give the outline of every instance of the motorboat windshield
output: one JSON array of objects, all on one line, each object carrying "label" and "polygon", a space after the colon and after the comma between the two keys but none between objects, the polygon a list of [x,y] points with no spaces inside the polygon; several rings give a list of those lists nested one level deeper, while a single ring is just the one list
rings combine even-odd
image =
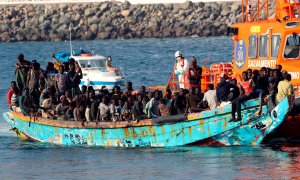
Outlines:
[{"label": "motorboat windshield", "polygon": [[79,64],[82,69],[89,69],[102,70],[106,70],[105,60],[106,59],[101,57],[103,56],[92,56],[88,57],[75,57],[75,59]]}]

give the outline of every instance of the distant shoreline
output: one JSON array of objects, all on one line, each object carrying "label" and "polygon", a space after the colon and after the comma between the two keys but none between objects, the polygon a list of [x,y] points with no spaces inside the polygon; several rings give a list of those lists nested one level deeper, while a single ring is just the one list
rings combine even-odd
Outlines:
[{"label": "distant shoreline", "polygon": [[[188,2],[177,4],[131,4],[127,2],[122,3],[118,2],[91,3],[77,4],[66,4],[22,5],[0,6],[0,42],[31,41],[62,41],[69,40],[70,33],[69,29],[72,28],[72,40],[112,39],[149,38],[183,37],[194,36],[222,36],[227,34],[227,29],[232,23],[241,22],[241,2],[220,2],[194,3]],[[272,15],[272,8],[268,13]]]}]

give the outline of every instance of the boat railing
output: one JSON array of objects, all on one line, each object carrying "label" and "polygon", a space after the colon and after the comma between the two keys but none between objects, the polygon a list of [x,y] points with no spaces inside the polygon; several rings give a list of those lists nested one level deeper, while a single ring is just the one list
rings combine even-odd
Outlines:
[{"label": "boat railing", "polygon": [[[250,22],[264,20],[268,19],[269,15],[269,10],[268,12],[269,6],[269,0],[261,0],[263,1],[257,0],[256,3],[252,3],[255,1],[246,0],[242,0],[242,23],[246,22]],[[263,13],[262,11],[265,9],[265,10]],[[254,8],[255,6],[256,10]]]},{"label": "boat railing", "polygon": [[200,88],[202,92],[207,91],[208,89],[208,84],[213,84],[215,88],[220,81],[220,77],[222,73],[225,73],[231,80],[232,76],[232,64],[228,62],[229,63],[215,63],[213,64],[209,67],[204,66],[202,67],[202,71],[201,82],[198,84],[190,84],[187,78],[187,74],[185,72],[184,77],[184,81],[178,81],[176,74],[173,72],[171,73],[167,83],[165,86],[149,86],[148,89],[149,93],[152,90],[163,90],[166,94],[166,90],[169,89],[172,91],[178,91],[178,85],[183,85],[187,90],[189,87]]},{"label": "boat railing", "polygon": [[[251,22],[264,20],[268,20],[269,18],[269,0],[251,0],[253,1],[247,0],[242,0],[242,23],[247,22]],[[298,0],[276,0],[276,9],[275,16],[274,18],[279,21],[289,21],[293,20],[299,16],[300,12],[300,1]],[[298,15],[295,15],[295,9],[298,13]]]}]

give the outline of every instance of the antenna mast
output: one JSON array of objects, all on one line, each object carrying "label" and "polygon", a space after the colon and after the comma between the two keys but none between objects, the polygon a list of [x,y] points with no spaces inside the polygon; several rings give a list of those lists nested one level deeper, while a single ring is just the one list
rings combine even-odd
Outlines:
[{"label": "antenna mast", "polygon": [[72,51],[73,53],[72,46],[72,25],[69,26],[69,30],[70,34],[69,32],[70,35],[69,40],[70,38],[69,44],[70,42],[70,55],[72,56],[73,55]]}]

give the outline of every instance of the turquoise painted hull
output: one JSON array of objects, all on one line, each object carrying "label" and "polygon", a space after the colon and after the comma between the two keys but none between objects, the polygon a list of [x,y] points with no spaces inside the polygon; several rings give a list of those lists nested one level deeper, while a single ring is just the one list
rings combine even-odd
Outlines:
[{"label": "turquoise painted hull", "polygon": [[[275,131],[283,122],[287,117],[292,107],[292,106],[288,104],[293,104],[293,99],[285,98],[279,105],[273,109],[269,115],[266,114],[261,116],[256,119],[252,119],[252,121],[248,123],[243,119],[240,126],[229,131],[220,134],[210,138],[210,142],[215,142],[219,145],[224,145],[228,146],[237,145],[256,145],[260,144],[263,140],[265,136]],[[267,112],[267,109],[264,109],[264,112]]]},{"label": "turquoise painted hull", "polygon": [[[34,121],[28,117],[16,112],[8,113],[3,114],[4,119],[9,122],[10,126],[16,131],[19,136],[25,137],[29,140],[65,145],[88,146],[101,146],[124,147],[162,147],[181,146],[197,142],[209,138],[215,137],[218,141],[222,142],[226,140],[229,142],[233,141],[235,143],[223,143],[227,145],[259,144],[263,138],[283,122],[291,107],[287,98],[276,107],[275,111],[278,112],[276,117],[267,115],[258,117],[254,115],[258,108],[259,100],[252,100],[248,101],[242,105],[242,112],[243,118],[242,122],[228,122],[231,118],[231,106],[228,106],[209,111],[205,111],[200,113],[189,114],[188,119],[180,122],[160,122],[158,123],[154,120],[143,120],[136,124],[124,123],[103,123],[96,124],[91,122],[83,127],[79,125],[81,122],[67,122],[55,120],[38,119]],[[263,131],[251,127],[259,122],[266,126],[264,132],[260,134],[260,138],[256,139],[256,134]],[[234,138],[231,134],[232,133],[238,137],[236,141],[230,140]],[[266,111],[266,106],[263,110]]]}]

